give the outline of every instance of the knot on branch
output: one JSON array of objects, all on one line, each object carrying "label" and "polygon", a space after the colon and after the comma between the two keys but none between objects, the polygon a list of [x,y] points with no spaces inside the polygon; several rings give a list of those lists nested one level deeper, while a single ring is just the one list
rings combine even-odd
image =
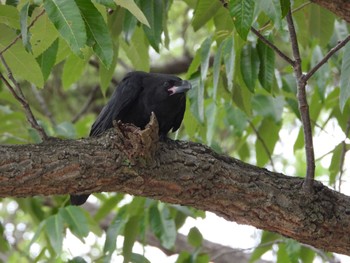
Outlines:
[{"label": "knot on branch", "polygon": [[123,123],[119,121],[113,123],[115,129],[111,129],[111,132],[108,137],[109,139],[108,146],[115,148],[122,152],[126,155],[128,159],[127,161],[132,165],[138,164],[139,165],[148,165],[154,161],[154,157],[156,152],[158,148],[158,144],[159,138],[158,131],[159,129],[158,122],[154,113],[152,112],[149,122],[143,130],[135,125],[127,123]]}]

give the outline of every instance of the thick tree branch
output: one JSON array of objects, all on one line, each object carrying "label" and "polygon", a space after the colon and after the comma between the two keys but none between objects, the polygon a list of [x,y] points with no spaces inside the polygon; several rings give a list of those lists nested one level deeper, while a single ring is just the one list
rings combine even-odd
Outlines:
[{"label": "thick tree branch", "polygon": [[0,146],[0,197],[25,197],[40,195],[79,194],[106,191],[121,192],[158,199],[165,202],[186,205],[213,212],[229,220],[276,232],[321,249],[350,255],[350,236],[343,233],[350,233],[350,198],[326,187],[319,183],[314,183],[314,195],[308,195],[301,190],[303,179],[283,175],[250,165],[229,157],[215,153],[209,148],[200,144],[190,142],[170,141],[157,143],[157,138],[150,139],[154,133],[148,129],[141,131],[134,127],[123,126],[110,130],[101,137],[76,140],[65,140],[53,139],[37,145]]},{"label": "thick tree branch", "polygon": [[333,1],[325,0],[312,0],[310,1],[321,6],[327,9],[335,14],[349,23],[350,23],[350,2],[346,0],[331,0]]}]

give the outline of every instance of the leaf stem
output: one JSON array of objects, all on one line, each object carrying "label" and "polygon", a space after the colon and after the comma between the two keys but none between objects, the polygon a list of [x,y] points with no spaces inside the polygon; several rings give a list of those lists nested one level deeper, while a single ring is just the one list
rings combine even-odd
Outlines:
[{"label": "leaf stem", "polygon": [[294,61],[290,58],[284,53],[276,46],[262,35],[260,32],[253,27],[251,27],[251,31],[262,41],[268,46],[272,49],[283,59],[292,66],[294,67],[295,61]]},{"label": "leaf stem", "polygon": [[2,54],[0,54],[0,59],[5,67],[8,73],[8,77],[14,85],[17,91],[17,93],[15,90],[11,84],[10,84],[2,73],[0,73],[0,77],[8,88],[17,101],[19,101],[23,108],[26,116],[27,120],[34,129],[37,130],[42,140],[44,141],[48,139],[48,137],[44,130],[38,123],[34,116],[28,103],[18,83],[13,76],[12,72],[5,60]]}]

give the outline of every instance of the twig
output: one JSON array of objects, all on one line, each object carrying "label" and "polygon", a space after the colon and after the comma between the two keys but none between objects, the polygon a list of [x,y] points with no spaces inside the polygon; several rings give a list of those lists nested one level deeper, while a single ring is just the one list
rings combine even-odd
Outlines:
[{"label": "twig", "polygon": [[295,63],[293,67],[296,79],[297,79],[298,90],[297,95],[299,107],[303,128],[304,133],[305,147],[307,166],[307,170],[304,184],[303,185],[303,189],[308,193],[312,193],[313,182],[315,174],[315,163],[313,143],[311,124],[309,112],[309,108],[306,95],[306,82],[303,78],[302,70],[301,65],[302,65],[298,46],[298,42],[294,25],[292,15],[290,10],[286,15],[288,25],[292,48]]},{"label": "twig", "polygon": [[255,127],[253,123],[252,122],[248,120],[249,123],[251,127],[255,133],[257,137],[257,138],[261,143],[266,153],[267,154],[270,161],[272,167],[275,172],[275,168],[274,163],[272,157],[272,155],[267,146],[264,140],[260,135],[258,131]]},{"label": "twig", "polygon": [[87,100],[81,110],[76,114],[72,120],[72,122],[73,124],[77,122],[81,117],[84,113],[85,114],[88,109],[93,101],[95,97],[97,92],[100,88],[97,84],[91,91],[89,96]]},{"label": "twig", "polygon": [[292,66],[294,67],[295,61],[294,61],[285,54],[276,46],[271,42],[264,37],[260,32],[253,27],[251,27],[251,31],[262,41],[268,46],[272,49],[283,59]]},{"label": "twig", "polygon": [[[1,55],[15,44],[18,40],[18,38],[19,40],[22,36],[21,32],[20,34],[16,36],[10,44],[0,52],[0,56]],[[41,16],[45,13],[45,11],[43,8],[42,12],[39,13],[33,20],[29,25],[27,28],[28,31],[35,23],[39,18]]]},{"label": "twig", "polygon": [[44,141],[48,139],[48,137],[44,130],[37,122],[35,118],[27,101],[26,100],[20,87],[16,80],[14,78],[11,70],[4,59],[2,54],[0,54],[0,58],[8,73],[8,78],[12,81],[15,86],[18,93],[17,94],[15,90],[12,86],[7,80],[2,73],[0,73],[0,77],[8,88],[15,98],[15,99],[19,101],[23,108],[26,116],[27,120],[35,130],[37,130],[42,140]]},{"label": "twig", "polygon": [[308,73],[303,76],[303,80],[306,82],[320,67],[328,61],[330,57],[340,49],[346,45],[350,40],[350,35],[345,38],[345,39],[341,41],[327,53],[325,57],[311,69]]},{"label": "twig", "polygon": [[53,116],[53,115],[49,109],[47,104],[44,99],[42,95],[36,87],[32,83],[31,87],[32,91],[38,102],[41,108],[45,115],[50,121],[53,126],[56,126],[56,122]]},{"label": "twig", "polygon": [[340,158],[340,163],[339,172],[340,170],[339,177],[339,184],[338,189],[339,187],[339,192],[341,192],[341,188],[342,178],[344,171],[344,165],[345,157],[347,150],[346,140],[348,137],[350,133],[350,117],[347,122],[347,125],[345,133],[345,138],[342,143],[342,150]]}]

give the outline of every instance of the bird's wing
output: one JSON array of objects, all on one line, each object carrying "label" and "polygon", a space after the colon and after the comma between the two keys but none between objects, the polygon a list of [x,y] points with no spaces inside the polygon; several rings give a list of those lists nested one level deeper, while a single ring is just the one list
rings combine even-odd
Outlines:
[{"label": "bird's wing", "polygon": [[113,120],[118,120],[123,117],[119,115],[124,113],[132,104],[132,102],[136,100],[142,89],[142,77],[137,75],[127,75],[118,86],[114,92],[111,98],[107,104],[102,110],[93,125],[90,132],[90,136],[95,136],[99,135],[108,129],[113,127]]},{"label": "bird's wing", "polygon": [[180,102],[179,109],[180,109],[174,121],[172,129],[172,132],[174,132],[179,129],[180,126],[184,117],[184,115],[186,107],[186,97],[184,96]]}]

